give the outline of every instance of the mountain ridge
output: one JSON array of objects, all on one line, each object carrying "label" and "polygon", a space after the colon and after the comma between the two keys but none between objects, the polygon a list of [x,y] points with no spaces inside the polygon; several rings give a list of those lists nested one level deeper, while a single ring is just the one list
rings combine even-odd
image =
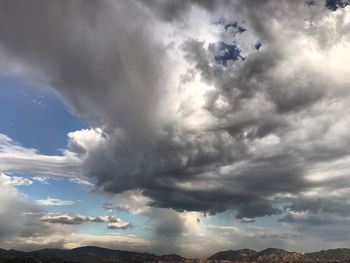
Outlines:
[{"label": "mountain ridge", "polygon": [[11,250],[0,249],[0,263],[9,263],[24,262],[37,263],[41,262],[50,263],[84,263],[93,262],[97,263],[128,262],[155,262],[159,263],[164,262],[194,262],[198,263],[215,262],[253,262],[266,263],[289,262],[350,262],[350,248],[342,248],[323,250],[308,253],[292,252],[278,248],[268,248],[261,251],[257,251],[246,248],[237,250],[232,250],[220,251],[212,255],[205,259],[189,259],[176,254],[158,255],[152,253],[117,250],[94,246],[84,246],[75,248],[69,250],[61,249],[48,248],[27,252],[16,250]]}]

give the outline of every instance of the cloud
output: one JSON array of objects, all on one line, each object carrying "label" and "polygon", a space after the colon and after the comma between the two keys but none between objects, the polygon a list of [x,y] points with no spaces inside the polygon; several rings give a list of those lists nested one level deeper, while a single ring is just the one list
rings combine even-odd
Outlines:
[{"label": "cloud", "polygon": [[15,176],[9,176],[2,174],[3,177],[8,179],[7,181],[3,182],[3,185],[23,186],[28,186],[32,184],[32,181],[26,178]]},{"label": "cloud", "polygon": [[113,216],[103,216],[93,217],[81,215],[58,214],[52,213],[48,213],[40,218],[40,221],[54,224],[73,225],[79,225],[85,223],[109,223],[108,225],[108,229],[121,229],[126,230],[124,229],[132,228],[132,224],[121,219]]},{"label": "cloud", "polygon": [[45,184],[49,184],[48,181],[49,178],[47,177],[38,176],[34,176],[33,178],[32,176],[32,180]]},{"label": "cloud", "polygon": [[[87,3],[83,1],[77,1],[73,3],[63,4],[59,1],[48,2],[37,0],[30,5],[25,1],[19,1],[15,5],[9,1],[1,3],[0,21],[1,25],[0,30],[2,37],[0,41],[3,53],[7,54],[23,68],[33,67],[33,71],[26,71],[35,74],[38,79],[43,80],[58,90],[59,92],[78,114],[85,116],[96,116],[99,123],[107,122],[112,126],[122,126],[134,130],[141,126],[148,125],[154,112],[154,108],[157,104],[157,91],[163,83],[162,76],[163,56],[165,52],[161,44],[154,38],[153,19],[143,11],[143,7],[134,1],[105,1],[93,3]],[[14,18],[20,16],[23,20],[19,23],[14,22]],[[46,43],[44,49],[41,43]]]},{"label": "cloud", "polygon": [[63,156],[49,156],[40,154],[37,150],[29,148],[25,148],[4,134],[0,134],[0,158],[1,164],[0,169],[5,172],[8,171],[13,171],[29,173],[34,173],[53,176],[62,176],[69,177],[78,173],[81,166],[81,160],[69,152],[68,152]]},{"label": "cloud", "polygon": [[245,223],[243,224],[251,223],[255,223],[255,220],[251,218],[243,218],[238,221],[241,223]]},{"label": "cloud", "polygon": [[143,252],[151,247],[151,241],[143,238],[133,236],[111,235],[94,235],[73,233],[61,234],[57,233],[57,234],[45,237],[18,238],[10,241],[9,246],[19,250],[31,251],[44,248],[51,247],[66,249],[70,249],[83,246],[96,246],[114,249]]},{"label": "cloud", "polygon": [[35,203],[42,206],[61,206],[72,205],[77,202],[69,200],[64,200],[52,198],[48,197],[47,199],[42,199],[38,200],[37,199]]},{"label": "cloud", "polygon": [[[1,205],[0,212],[0,241],[1,247],[8,247],[6,242],[10,242],[14,238],[24,238],[22,239],[38,236],[44,237],[55,233],[58,229],[45,224],[38,219],[43,211],[40,207],[30,201],[25,195],[18,191],[14,184],[10,184],[10,177],[0,173],[0,201]],[[60,233],[65,233],[67,229],[59,229]]]},{"label": "cloud", "polygon": [[[32,149],[26,149],[5,136],[1,137],[0,159],[3,171],[18,171],[75,177],[82,174],[95,182],[97,189],[129,198],[132,202],[107,205],[108,210],[115,208],[128,210],[142,214],[159,213],[164,220],[158,223],[158,235],[180,236],[184,229],[173,211],[193,211],[214,214],[232,209],[238,219],[282,215],[285,211],[280,196],[297,196],[327,184],[330,191],[349,187],[344,165],[349,156],[349,121],[348,62],[349,57],[348,6],[333,12],[325,7],[325,3],[309,6],[303,1],[179,1],[102,1],[85,4],[81,1],[63,4],[59,1],[35,1],[29,5],[27,1],[4,1],[0,7],[0,43],[2,52],[20,64],[29,77],[38,78],[56,90],[78,116],[90,116],[92,128],[68,133],[68,146],[61,156],[45,156]],[[174,34],[184,28],[179,21],[186,13],[189,19],[196,13],[204,26],[213,29],[216,42],[200,38],[201,34]],[[215,60],[217,45],[221,42],[235,46],[244,53],[244,59],[235,60],[229,59],[224,66]],[[231,35],[224,32],[225,24],[212,25],[219,15],[227,22],[238,21],[246,31]],[[293,198],[289,209],[298,209],[298,198]],[[265,45],[257,51],[255,46],[257,39]],[[312,210],[316,204],[309,202],[307,209]],[[327,202],[333,204],[334,197],[329,195]],[[68,217],[66,222],[76,222]],[[145,204],[142,209],[137,203]]]},{"label": "cloud", "polygon": [[180,18],[184,18],[188,14],[190,9],[191,9],[192,5],[198,6],[206,9],[211,10],[215,9],[218,5],[219,1],[215,0],[192,0],[188,1],[184,0],[180,0],[175,2],[171,1],[166,1],[152,0],[148,1],[140,0],[138,1],[152,10],[157,16],[166,21],[173,21]]},{"label": "cloud", "polygon": [[120,222],[109,223],[108,225],[108,229],[114,229],[112,230],[118,229],[116,230],[120,229],[124,230],[130,228],[132,228],[133,227],[131,223],[122,221],[118,221]]}]

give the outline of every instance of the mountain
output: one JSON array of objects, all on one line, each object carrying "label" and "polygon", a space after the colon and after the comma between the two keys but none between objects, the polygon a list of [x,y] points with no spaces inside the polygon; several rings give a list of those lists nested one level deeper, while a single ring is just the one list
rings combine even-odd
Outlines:
[{"label": "mountain", "polygon": [[45,249],[29,252],[24,252],[13,250],[0,250],[0,263],[5,262],[43,262],[52,263],[61,262],[72,263],[70,262],[79,263],[100,263],[139,262],[179,262],[185,260],[185,258],[175,254],[159,256],[148,253],[141,253],[128,251],[116,250],[92,246],[88,246],[71,249],[72,250],[50,249]]},{"label": "mountain", "polygon": [[160,256],[149,253],[141,253],[129,251],[115,250],[92,246],[88,246],[71,249],[72,250],[50,249],[51,248],[28,252],[24,252],[16,250],[8,250],[0,249],[0,263],[17,263],[21,262],[32,263],[117,263],[130,263],[142,262],[153,263],[163,263],[161,262],[172,263],[178,262],[187,263],[210,263],[247,262],[251,263],[255,262],[262,263],[276,263],[317,262],[322,263],[329,262],[350,262],[350,249],[343,248],[337,249],[324,250],[316,252],[302,254],[297,252],[291,252],[276,248],[269,248],[259,252],[248,249],[221,251],[205,259],[187,259],[175,254],[164,255]]},{"label": "mountain", "polygon": [[252,257],[251,260],[264,263],[281,262],[305,262],[305,258],[302,253],[294,252],[289,252],[285,250],[274,248],[269,248],[267,249],[259,252]]},{"label": "mountain", "polygon": [[207,258],[210,260],[223,260],[237,262],[259,262],[263,263],[286,262],[305,262],[305,258],[304,258],[303,254],[295,252],[289,252],[281,249],[273,248],[269,248],[259,252],[252,250],[248,249],[236,250],[231,250],[219,252]]},{"label": "mountain", "polygon": [[315,260],[322,261],[350,261],[350,249],[346,248],[340,248],[336,249],[322,250],[318,252],[308,253],[304,254],[306,255],[304,256],[310,260],[312,260],[317,261]]},{"label": "mountain", "polygon": [[231,250],[219,252],[209,257],[208,258],[208,259],[213,260],[222,260],[241,261],[247,261],[253,258],[253,256],[257,254],[258,252],[253,250],[247,249],[243,249],[239,250]]},{"label": "mountain", "polygon": [[75,260],[79,262],[113,262],[142,262],[146,261],[153,262],[158,261],[160,257],[153,254],[145,253],[132,252],[128,251],[115,250],[90,246],[85,247],[81,247],[70,250],[67,254],[67,259],[71,259]]},{"label": "mountain", "polygon": [[350,249],[344,248],[324,250],[318,251],[319,252],[305,253],[291,252],[284,250],[276,248],[269,248],[258,252],[251,250],[247,249],[237,250],[231,250],[219,252],[209,257],[208,256],[208,260],[225,260],[229,262],[251,262],[268,263],[291,262],[330,262],[350,262]]}]

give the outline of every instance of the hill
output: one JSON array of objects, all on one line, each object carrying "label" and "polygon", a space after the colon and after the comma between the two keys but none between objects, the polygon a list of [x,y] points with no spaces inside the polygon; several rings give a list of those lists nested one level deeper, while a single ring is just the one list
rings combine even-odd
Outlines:
[{"label": "hill", "polygon": [[265,263],[320,262],[350,262],[350,249],[344,248],[337,249],[323,250],[317,252],[307,253],[291,252],[276,248],[269,248],[259,252],[250,249],[232,250],[222,251],[214,254],[206,259],[187,259],[176,254],[172,254],[159,256],[154,254],[110,249],[92,246],[87,246],[75,248],[70,250],[54,249],[45,249],[29,252],[24,252],[16,250],[8,250],[0,249],[0,263],[15,263],[19,262],[34,263],[113,263],[129,262],[132,263],[140,262],[157,263],[167,262],[200,263],[251,262]]}]

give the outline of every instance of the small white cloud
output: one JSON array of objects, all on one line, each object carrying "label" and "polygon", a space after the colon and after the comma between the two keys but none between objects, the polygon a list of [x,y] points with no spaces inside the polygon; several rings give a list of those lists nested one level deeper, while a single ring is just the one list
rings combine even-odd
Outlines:
[{"label": "small white cloud", "polygon": [[38,176],[34,176],[36,177],[32,177],[32,180],[45,184],[49,184],[48,181],[50,178],[48,177]]},{"label": "small white cloud", "polygon": [[90,182],[86,180],[84,180],[80,178],[70,178],[69,180],[70,182],[82,185],[88,186],[92,186],[94,185]]},{"label": "small white cloud", "polygon": [[64,200],[52,198],[48,197],[47,199],[43,199],[39,200],[36,201],[36,204],[43,206],[61,206],[72,205],[76,202],[74,201],[68,200]]},{"label": "small white cloud", "polygon": [[32,181],[26,178],[14,176],[10,176],[4,175],[6,179],[3,183],[3,185],[21,186],[28,186],[32,184]]}]

